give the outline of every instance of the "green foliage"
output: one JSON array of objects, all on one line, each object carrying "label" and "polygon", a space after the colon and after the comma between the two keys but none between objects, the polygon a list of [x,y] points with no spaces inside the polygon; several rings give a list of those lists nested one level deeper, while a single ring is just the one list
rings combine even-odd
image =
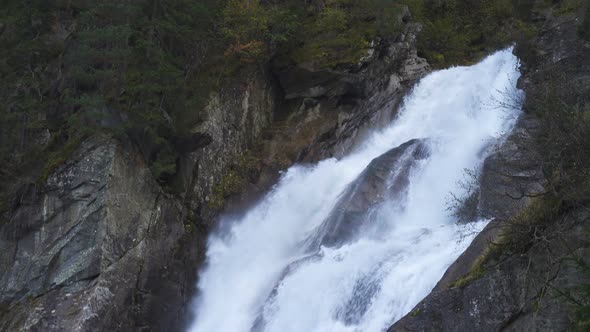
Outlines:
[{"label": "green foliage", "polygon": [[299,26],[296,13],[289,6],[264,5],[258,0],[229,0],[223,9],[221,31],[229,45],[224,52],[225,56],[234,58],[242,63],[263,62],[269,60],[277,44],[288,41]]},{"label": "green foliage", "polygon": [[483,267],[483,263],[486,256],[482,256],[481,258],[477,260],[475,264],[469,272],[465,275],[459,278],[449,285],[450,288],[463,288],[470,284],[474,281],[482,277],[485,271]]},{"label": "green foliage", "polygon": [[[0,159],[5,166],[0,175],[1,192],[9,191],[7,183],[16,184],[15,178],[37,166],[24,166],[36,156],[43,178],[61,162],[51,146],[38,146],[34,139],[39,132],[47,129],[58,145],[66,146],[75,145],[84,137],[106,130],[119,134],[126,133],[134,140],[144,154],[156,177],[164,181],[174,174],[179,153],[174,142],[192,134],[193,128],[202,121],[202,110],[210,92],[225,74],[228,67],[223,56],[223,44],[215,23],[223,4],[213,0],[110,0],[95,2],[30,1],[8,0],[0,9],[0,74],[2,78],[0,93],[0,118]],[[43,170],[44,161],[48,159],[48,166]]]},{"label": "green foliage", "polygon": [[361,1],[341,0],[325,1],[325,6],[320,10],[308,9],[305,22],[295,38],[297,42],[290,55],[295,62],[302,63],[307,63],[319,68],[332,68],[342,65],[356,64],[366,53],[371,43],[378,37],[389,37],[398,33],[401,21],[402,7],[394,1],[380,0],[365,0]]},{"label": "green foliage", "polygon": [[317,19],[306,25],[303,32],[304,36],[316,36],[304,41],[304,46],[294,52],[294,59],[298,62],[315,62],[318,67],[334,67],[340,64],[355,63],[361,58],[363,52],[369,45],[370,36],[364,34],[366,27],[364,26],[360,29],[355,29],[351,23],[347,12],[342,8],[336,5],[328,6],[317,15]]},{"label": "green foliage", "polygon": [[556,9],[555,13],[558,15],[565,15],[574,12],[583,6],[585,0],[563,0],[558,3],[557,9]]},{"label": "green foliage", "polygon": [[[407,5],[416,20],[425,24],[418,41],[419,54],[427,59],[435,67],[440,68],[456,65],[470,64],[477,61],[491,51],[504,47],[513,42],[518,42],[519,46],[530,41],[530,37],[537,34],[537,28],[533,18],[533,13],[551,8],[556,15],[568,14],[576,11],[584,5],[584,0],[535,1],[531,0],[472,0],[468,1],[448,0],[400,0]],[[588,39],[590,27],[587,19],[579,28],[579,33],[582,38]],[[533,56],[526,53],[526,47],[522,47],[524,56]]]},{"label": "green foliage", "polygon": [[241,192],[250,181],[257,177],[260,170],[260,166],[261,160],[250,151],[247,151],[240,156],[235,164],[230,167],[228,171],[220,181],[214,186],[213,195],[209,201],[209,207],[215,209],[221,209],[225,203],[225,199],[230,196]]},{"label": "green foliage", "polygon": [[38,145],[32,138],[36,137],[51,124],[46,115],[54,112],[58,105],[50,78],[57,76],[55,66],[50,65],[64,50],[63,40],[46,35],[46,31],[51,31],[52,15],[53,6],[45,1],[36,1],[26,2],[10,0],[4,2],[0,10],[0,78],[0,144],[0,161],[2,165],[0,172],[0,218],[8,207],[11,194],[21,182],[23,177],[29,170],[38,168],[39,164],[43,165],[44,155]]},{"label": "green foliage", "polygon": [[223,11],[223,22],[222,31],[224,35],[231,43],[229,47],[225,52],[226,56],[235,55],[247,61],[252,60],[260,59],[268,52],[266,42],[269,37],[271,15],[269,11],[261,5],[259,0],[229,0]]},{"label": "green foliage", "polygon": [[[415,19],[424,24],[423,30],[418,40],[419,53],[423,56],[435,67],[447,67],[452,65],[469,64],[475,62],[491,51],[505,46],[511,42],[513,29],[512,25],[515,20],[519,18],[520,13],[529,13],[531,5],[530,1],[493,0],[485,1],[429,0],[402,0],[409,8]],[[521,9],[526,6],[526,10]]]},{"label": "green foliage", "polygon": [[574,305],[575,313],[575,326],[577,331],[588,331],[590,328],[590,265],[586,259],[580,255],[573,255],[571,259],[579,274],[584,278],[586,282],[573,289],[573,295],[571,292],[565,293],[567,301]]},{"label": "green foliage", "polygon": [[250,0],[107,0],[98,2],[32,1],[7,0],[0,10],[0,61],[1,89],[0,160],[8,165],[0,174],[0,184],[10,181],[29,157],[40,154],[58,164],[48,147],[33,148],[33,133],[47,128],[54,138],[58,134],[60,145],[75,144],[83,137],[105,130],[130,136],[143,153],[155,176],[163,183],[173,177],[180,152],[175,143],[193,134],[194,128],[204,120],[202,109],[212,90],[226,77],[236,75],[244,65],[264,63],[277,54],[291,61],[319,68],[333,68],[358,64],[376,37],[393,37],[399,32],[404,5],[408,5],[416,19],[425,23],[424,35],[420,37],[420,52],[437,66],[469,62],[493,48],[506,44],[508,32],[502,27],[508,22],[530,35],[530,25],[525,24],[529,0],[458,1],[454,0],[338,0],[313,1],[283,0],[272,1]]},{"label": "green foliage", "polygon": [[48,178],[57,168],[65,163],[72,155],[79,146],[82,141],[78,138],[68,140],[65,145],[58,145],[55,141],[49,148],[50,151],[46,163],[39,180],[42,183],[46,182]]},{"label": "green foliage", "polygon": [[74,111],[68,121],[72,123],[82,123],[87,127],[124,128],[137,143],[147,159],[156,178],[166,182],[175,172],[178,155],[174,142],[175,138],[191,135],[192,128],[202,120],[201,111],[210,91],[215,87],[223,64],[212,64],[216,58],[207,55],[218,53],[218,42],[211,27],[220,5],[213,1],[172,0],[168,1],[148,0],[118,1],[110,0],[80,8],[79,20],[80,27],[75,35],[75,40],[65,55],[68,62],[68,76],[70,88],[66,90],[65,101]]},{"label": "green foliage", "polygon": [[177,156],[168,146],[164,145],[165,148],[159,150],[156,155],[155,159],[151,166],[152,172],[157,179],[166,179],[172,177],[176,172],[176,160]]}]

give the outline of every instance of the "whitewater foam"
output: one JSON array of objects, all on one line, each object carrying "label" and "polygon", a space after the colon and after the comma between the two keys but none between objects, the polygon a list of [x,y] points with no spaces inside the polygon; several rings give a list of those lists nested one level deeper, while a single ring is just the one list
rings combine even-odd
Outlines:
[{"label": "whitewater foam", "polygon": [[[449,192],[460,196],[466,194],[458,184],[464,176],[464,169],[477,169],[489,152],[490,142],[498,141],[513,128],[519,110],[499,107],[506,98],[505,91],[517,91],[515,85],[519,75],[517,68],[518,62],[509,49],[494,54],[474,66],[453,68],[435,72],[422,79],[407,97],[396,119],[387,128],[375,132],[355,151],[341,160],[329,159],[311,167],[295,166],[286,171],[279,182],[261,203],[251,209],[239,220],[222,220],[231,226],[212,234],[208,242],[207,261],[199,277],[199,294],[194,304],[195,318],[189,332],[233,332],[250,331],[255,323],[263,331],[344,331],[383,331],[408,312],[429,293],[448,267],[468,246],[476,233],[465,235],[447,210]],[[374,158],[414,138],[430,138],[430,156],[410,175],[410,184],[401,209],[392,208],[393,202],[382,204],[379,211],[370,215],[379,223],[387,226],[379,237],[360,234],[355,240],[336,248],[321,247],[316,256],[300,263],[285,275],[285,269],[305,255],[304,241],[329,215],[340,196]],[[480,231],[487,222],[482,220],[472,226]]]}]

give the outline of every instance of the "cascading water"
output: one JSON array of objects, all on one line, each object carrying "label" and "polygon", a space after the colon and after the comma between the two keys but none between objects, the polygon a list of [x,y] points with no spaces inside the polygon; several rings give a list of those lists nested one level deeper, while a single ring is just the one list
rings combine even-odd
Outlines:
[{"label": "cascading water", "polygon": [[[332,331],[383,331],[408,312],[431,291],[449,265],[464,251],[475,235],[466,235],[447,210],[449,193],[467,195],[458,183],[464,178],[464,170],[477,168],[489,152],[489,147],[511,130],[519,111],[500,107],[506,99],[505,91],[517,91],[514,83],[518,80],[517,61],[510,49],[495,53],[473,67],[458,67],[435,72],[422,79],[405,100],[397,118],[386,128],[372,134],[357,150],[341,160],[328,159],[312,167],[295,166],[286,171],[281,180],[260,204],[251,209],[241,220],[224,221],[230,225],[210,237],[208,246],[207,263],[200,275],[198,299],[194,302],[196,319],[190,328],[190,332],[289,331],[327,332]],[[384,192],[366,196],[371,171],[391,165],[382,181]],[[476,229],[482,229],[486,221],[474,222]],[[364,194],[364,204],[354,201]]]}]

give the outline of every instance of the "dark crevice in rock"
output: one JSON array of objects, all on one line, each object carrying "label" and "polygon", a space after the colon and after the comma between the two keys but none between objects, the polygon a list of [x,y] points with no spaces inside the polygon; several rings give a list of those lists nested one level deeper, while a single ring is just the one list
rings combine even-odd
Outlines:
[{"label": "dark crevice in rock", "polygon": [[522,310],[520,310],[510,316],[504,323],[500,325],[499,330],[500,331],[504,331],[510,328],[511,325],[524,314]]}]

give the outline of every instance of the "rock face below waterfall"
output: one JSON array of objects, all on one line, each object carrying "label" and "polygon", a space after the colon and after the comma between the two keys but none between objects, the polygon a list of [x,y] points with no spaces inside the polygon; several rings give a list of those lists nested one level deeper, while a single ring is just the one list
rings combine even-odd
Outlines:
[{"label": "rock face below waterfall", "polygon": [[368,221],[372,219],[371,209],[385,201],[395,202],[403,199],[409,184],[409,178],[412,170],[418,162],[427,158],[429,154],[429,150],[426,139],[413,139],[393,149],[373,160],[356,180],[350,184],[337,203],[328,218],[318,227],[309,241],[310,249],[315,249],[321,245],[330,246],[336,246],[349,241],[357,234],[360,227],[371,227]]}]

